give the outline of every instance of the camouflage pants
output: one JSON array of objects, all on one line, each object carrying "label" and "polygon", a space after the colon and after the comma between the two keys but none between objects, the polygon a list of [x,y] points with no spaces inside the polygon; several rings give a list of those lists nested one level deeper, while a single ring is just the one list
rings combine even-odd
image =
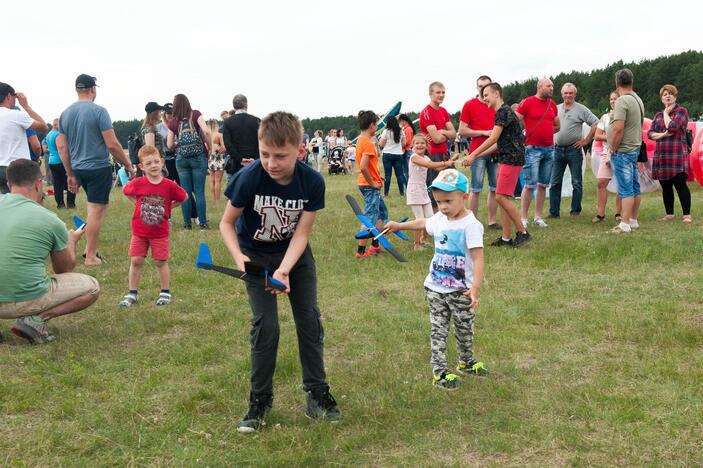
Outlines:
[{"label": "camouflage pants", "polygon": [[446,354],[447,344],[450,328],[450,322],[453,316],[454,324],[454,333],[457,341],[458,363],[467,364],[473,359],[473,324],[475,316],[474,311],[470,306],[470,298],[462,294],[463,290],[450,293],[440,293],[424,288],[428,300],[431,326],[430,342],[431,346],[431,364],[435,375],[439,375],[447,369],[447,359]]}]

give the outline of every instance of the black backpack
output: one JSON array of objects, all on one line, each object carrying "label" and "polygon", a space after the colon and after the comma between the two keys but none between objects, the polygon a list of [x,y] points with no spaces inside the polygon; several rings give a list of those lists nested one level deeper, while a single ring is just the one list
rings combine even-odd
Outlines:
[{"label": "black backpack", "polygon": [[131,163],[136,166],[139,162],[138,153],[143,145],[142,137],[141,132],[137,132],[129,137],[128,144],[128,153]]}]

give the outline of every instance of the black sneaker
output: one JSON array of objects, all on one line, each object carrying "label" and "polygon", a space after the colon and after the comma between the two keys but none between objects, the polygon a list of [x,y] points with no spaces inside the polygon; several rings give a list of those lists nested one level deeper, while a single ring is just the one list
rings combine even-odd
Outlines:
[{"label": "black sneaker", "polygon": [[273,396],[271,395],[256,398],[253,394],[250,394],[249,408],[247,413],[237,425],[237,431],[241,433],[247,433],[254,432],[266,424],[265,423],[264,418],[270,410],[272,406]]},{"label": "black sneaker", "polygon": [[76,209],[76,205],[74,204],[68,204],[67,207],[67,209]]},{"label": "black sneaker", "polygon": [[0,342],[1,344],[4,340],[4,336],[1,330],[0,333]]},{"label": "black sneaker", "polygon": [[492,246],[498,247],[503,246],[513,246],[513,240],[511,239],[507,240],[507,241],[502,238],[502,236],[500,236],[494,241],[489,245]]},{"label": "black sneaker", "polygon": [[513,247],[517,248],[531,241],[532,240],[532,236],[526,231],[526,232],[517,234],[513,242]]},{"label": "black sneaker", "polygon": [[502,226],[500,224],[496,223],[491,223],[493,224],[488,224],[488,228],[494,230],[502,230]]},{"label": "black sneaker", "polygon": [[433,380],[433,386],[440,389],[447,390],[456,390],[459,386],[461,382],[457,375],[452,373],[448,371],[444,371],[441,375],[434,375]]},{"label": "black sneaker", "polygon": [[199,226],[200,230],[209,230],[210,228],[208,224],[206,223],[200,223]]},{"label": "black sneaker", "polygon": [[336,422],[341,418],[341,413],[334,398],[329,392],[329,388],[324,388],[322,389],[316,389],[307,392],[306,403],[307,401],[306,416],[312,419],[320,419],[331,422]]},{"label": "black sneaker", "polygon": [[477,376],[487,376],[489,373],[483,362],[472,360],[466,364],[459,364],[455,370],[460,374],[466,376],[472,375]]},{"label": "black sneaker", "polygon": [[183,226],[184,230],[192,230],[192,225],[190,224],[184,224]]}]

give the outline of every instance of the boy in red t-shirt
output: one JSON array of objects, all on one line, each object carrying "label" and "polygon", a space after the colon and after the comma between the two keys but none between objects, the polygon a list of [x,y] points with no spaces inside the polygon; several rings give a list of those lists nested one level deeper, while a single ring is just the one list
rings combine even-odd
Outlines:
[{"label": "boy in red t-shirt", "polygon": [[142,267],[149,248],[150,248],[159,274],[161,291],[155,305],[167,305],[171,302],[170,285],[170,271],[167,262],[170,256],[169,235],[169,221],[172,208],[181,205],[187,196],[186,192],[174,182],[163,177],[162,172],[164,162],[155,146],[145,145],[138,152],[139,166],[145,175],[129,182],[123,189],[123,193],[136,204],[132,220],[132,235],[129,251],[131,259],[128,281],[129,291],[118,305],[120,307],[130,307],[138,301],[138,288]]}]

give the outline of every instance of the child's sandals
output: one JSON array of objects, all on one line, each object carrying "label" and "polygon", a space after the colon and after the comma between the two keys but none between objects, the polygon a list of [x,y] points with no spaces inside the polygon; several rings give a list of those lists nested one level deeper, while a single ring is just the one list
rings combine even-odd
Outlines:
[{"label": "child's sandals", "polygon": [[123,297],[122,301],[118,304],[118,307],[123,308],[127,308],[132,306],[137,303],[138,297],[132,294],[128,294]]},{"label": "child's sandals", "polygon": [[155,303],[157,306],[161,306],[170,304],[171,302],[171,294],[169,293],[161,292]]}]

